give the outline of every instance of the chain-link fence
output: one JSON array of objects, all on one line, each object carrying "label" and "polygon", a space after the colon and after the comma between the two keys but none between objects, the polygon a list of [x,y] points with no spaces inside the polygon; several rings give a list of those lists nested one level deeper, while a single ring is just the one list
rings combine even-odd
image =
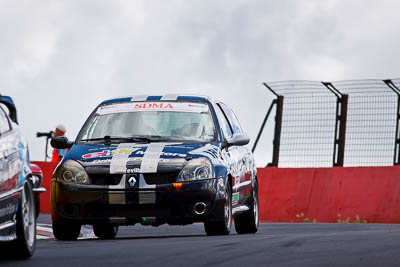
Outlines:
[{"label": "chain-link fence", "polygon": [[336,109],[336,98],[322,83],[301,81],[293,81],[291,82],[276,82],[267,84],[278,94],[284,96],[282,118],[279,153],[279,166],[284,167],[302,167],[315,166],[322,167],[331,165],[333,157],[333,150]]},{"label": "chain-link fence", "polygon": [[[276,108],[273,162],[269,165],[284,167],[321,167],[344,166],[387,166],[399,163],[400,144],[399,140],[400,84],[400,79],[392,80],[361,80],[332,82],[300,81],[289,81],[265,83],[264,85],[277,97],[274,101]],[[258,139],[264,127],[262,127],[259,134]],[[257,143],[256,139],[254,150]]]}]

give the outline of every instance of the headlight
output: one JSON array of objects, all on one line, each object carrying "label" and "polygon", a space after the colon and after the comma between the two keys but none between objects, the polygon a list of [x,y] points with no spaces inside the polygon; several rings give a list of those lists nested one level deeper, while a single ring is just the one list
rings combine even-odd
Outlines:
[{"label": "headlight", "polygon": [[197,159],[190,160],[181,171],[178,176],[177,182],[188,181],[205,179],[214,178],[215,176],[215,172],[214,168],[211,163],[207,158],[195,158]]},{"label": "headlight", "polygon": [[61,177],[63,181],[70,183],[74,183],[87,184],[89,183],[89,179],[87,174],[83,167],[77,162],[72,160],[68,160],[63,164],[61,173]]}]

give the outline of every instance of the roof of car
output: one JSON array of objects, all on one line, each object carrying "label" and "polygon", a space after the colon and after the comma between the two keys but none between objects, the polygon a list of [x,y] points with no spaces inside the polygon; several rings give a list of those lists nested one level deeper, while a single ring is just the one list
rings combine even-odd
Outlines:
[{"label": "roof of car", "polygon": [[116,102],[137,101],[160,101],[164,100],[169,101],[167,100],[180,101],[197,101],[206,102],[213,101],[209,96],[201,95],[190,95],[170,94],[167,94],[163,95],[138,95],[122,97],[115,98],[106,100],[101,103],[102,104],[107,104]]}]

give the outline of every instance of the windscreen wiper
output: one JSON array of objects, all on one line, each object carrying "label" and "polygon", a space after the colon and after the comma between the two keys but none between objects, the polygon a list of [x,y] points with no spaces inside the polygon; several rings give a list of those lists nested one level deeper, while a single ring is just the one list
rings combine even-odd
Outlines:
[{"label": "windscreen wiper", "polygon": [[139,142],[137,141],[154,142],[159,142],[162,137],[158,135],[150,135],[146,136],[136,135],[135,136],[125,137],[130,139],[130,141]]},{"label": "windscreen wiper", "polygon": [[129,139],[121,137],[113,136],[105,135],[107,136],[96,138],[81,139],[80,141],[86,142],[95,141],[106,141],[123,140],[129,140]]},{"label": "windscreen wiper", "polygon": [[149,136],[112,136],[106,135],[106,136],[98,138],[93,138],[83,139],[79,140],[84,142],[99,141],[103,141],[107,142],[116,141],[122,141],[141,142],[156,142],[160,141],[160,136],[153,136],[155,135]]},{"label": "windscreen wiper", "polygon": [[177,135],[172,135],[170,136],[164,136],[160,138],[160,141],[170,141],[183,142],[181,141],[188,142],[210,142],[211,140],[204,139],[202,138],[193,137],[189,137]]}]

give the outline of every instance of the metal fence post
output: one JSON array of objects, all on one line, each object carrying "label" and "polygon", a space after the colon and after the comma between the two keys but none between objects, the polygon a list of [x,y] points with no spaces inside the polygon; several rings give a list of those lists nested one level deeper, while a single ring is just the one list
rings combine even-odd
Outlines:
[{"label": "metal fence post", "polygon": [[273,157],[271,166],[278,166],[279,160],[280,141],[281,137],[282,119],[283,109],[283,105],[284,97],[279,95],[277,98],[277,106],[275,120],[275,128],[273,144]]},{"label": "metal fence post", "polygon": [[338,148],[338,150],[337,154],[338,154],[336,164],[334,161],[334,166],[343,166],[344,164],[345,139],[346,128],[347,118],[348,94],[343,94],[340,100],[340,114],[338,118],[337,117],[337,122],[339,122],[339,128],[338,132],[339,136],[338,140],[336,140]]},{"label": "metal fence post", "polygon": [[275,100],[273,100],[269,108],[262,124],[257,136],[254,144],[252,150],[252,152],[253,154],[257,146],[259,140],[264,129],[266,123],[268,119],[274,105],[276,105],[277,101]]},{"label": "metal fence post", "polygon": [[322,82],[323,85],[337,97],[336,114],[335,132],[334,143],[333,166],[344,166],[345,142],[346,128],[347,116],[348,96],[347,94],[343,94],[335,88],[333,84],[328,82]]},{"label": "metal fence post", "polygon": [[273,149],[273,154],[272,163],[270,163],[266,166],[278,166],[279,158],[280,141],[281,133],[282,122],[283,104],[284,97],[283,96],[276,93],[267,83],[263,83],[264,86],[278,98],[275,101],[276,105],[275,126],[274,132]]},{"label": "metal fence post", "polygon": [[394,159],[393,164],[396,165],[400,165],[400,128],[399,130],[400,122],[400,90],[390,79],[388,80],[383,80],[383,81],[390,89],[394,91],[398,98],[397,105],[396,123],[395,142],[394,155]]}]

